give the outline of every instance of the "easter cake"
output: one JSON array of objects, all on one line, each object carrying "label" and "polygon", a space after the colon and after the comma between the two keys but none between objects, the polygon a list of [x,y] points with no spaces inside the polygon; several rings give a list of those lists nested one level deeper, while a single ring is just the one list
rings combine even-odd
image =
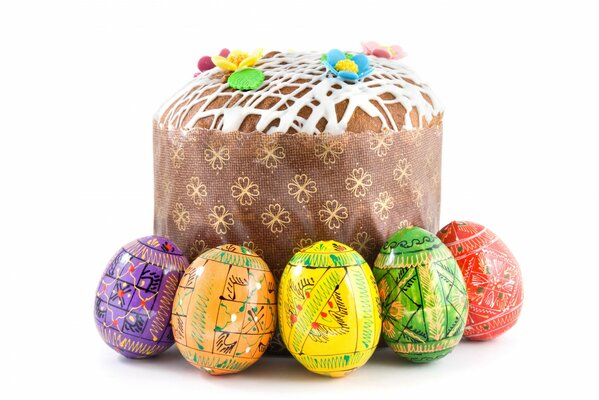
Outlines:
[{"label": "easter cake", "polygon": [[206,249],[227,243],[239,243],[264,258],[278,282],[287,262],[295,252],[320,240],[333,240],[350,245],[371,265],[384,241],[399,228],[414,225],[436,232],[439,222],[442,127],[443,109],[433,92],[416,74],[397,59],[403,55],[400,48],[366,43],[362,51],[290,52],[248,53],[224,50],[218,56],[202,58],[199,63],[200,72],[161,107],[154,117],[153,129],[155,180],[155,234],[171,238],[192,261]]}]

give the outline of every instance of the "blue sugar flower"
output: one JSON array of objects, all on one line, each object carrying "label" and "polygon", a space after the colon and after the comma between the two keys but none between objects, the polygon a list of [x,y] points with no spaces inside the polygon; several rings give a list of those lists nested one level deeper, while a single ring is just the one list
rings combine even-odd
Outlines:
[{"label": "blue sugar flower", "polygon": [[340,78],[349,81],[356,81],[365,77],[373,72],[373,68],[369,64],[369,60],[367,56],[363,54],[357,54],[355,55],[347,54],[337,49],[333,49],[322,57],[322,61],[329,71]]}]

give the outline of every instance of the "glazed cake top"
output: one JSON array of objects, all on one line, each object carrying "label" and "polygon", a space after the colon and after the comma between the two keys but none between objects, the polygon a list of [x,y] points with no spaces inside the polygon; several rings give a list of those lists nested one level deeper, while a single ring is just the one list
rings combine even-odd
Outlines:
[{"label": "glazed cake top", "polygon": [[396,131],[438,125],[442,119],[442,107],[430,88],[420,80],[414,72],[398,61],[368,56],[373,73],[356,82],[347,82],[333,75],[321,61],[322,53],[312,52],[282,53],[272,52],[265,55],[254,67],[264,72],[265,80],[256,90],[242,91],[229,87],[225,71],[215,68],[201,73],[186,85],[162,106],[154,118],[160,129],[171,130],[211,129],[232,132],[293,133],[297,132],[338,134],[345,132],[378,132],[388,129]]}]

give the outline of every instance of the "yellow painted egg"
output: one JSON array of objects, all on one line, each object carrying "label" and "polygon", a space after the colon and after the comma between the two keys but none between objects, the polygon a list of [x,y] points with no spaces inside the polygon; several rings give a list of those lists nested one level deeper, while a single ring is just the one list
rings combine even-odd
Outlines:
[{"label": "yellow painted egg", "polygon": [[280,281],[278,305],[279,315],[279,325],[283,341],[289,351],[304,367],[315,373],[335,377],[341,377],[366,363],[375,350],[379,339],[381,327],[381,309],[377,286],[369,266],[359,253],[348,246],[334,241],[320,241],[297,252],[287,264]]},{"label": "yellow painted egg", "polygon": [[185,359],[193,365],[214,375],[230,374],[244,370],[253,364],[262,356],[269,344],[276,327],[276,303],[275,280],[267,265],[258,255],[248,248],[227,244],[204,252],[186,269],[175,295],[171,322],[176,345]]}]

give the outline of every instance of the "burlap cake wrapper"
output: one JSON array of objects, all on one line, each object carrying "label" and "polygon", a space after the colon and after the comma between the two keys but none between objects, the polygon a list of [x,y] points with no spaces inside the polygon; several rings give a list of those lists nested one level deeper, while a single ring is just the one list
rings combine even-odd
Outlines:
[{"label": "burlap cake wrapper", "polygon": [[[162,129],[154,123],[155,206],[154,225],[156,234],[168,237],[180,247],[191,261],[205,250],[226,243],[238,244],[251,248],[266,261],[278,281],[287,262],[297,250],[319,240],[332,239],[352,246],[372,265],[380,248],[391,234],[400,228],[415,225],[436,233],[439,224],[442,126],[409,130],[329,135],[242,133],[227,133],[205,129],[173,131]],[[276,352],[284,348],[276,336],[269,350]]]}]

